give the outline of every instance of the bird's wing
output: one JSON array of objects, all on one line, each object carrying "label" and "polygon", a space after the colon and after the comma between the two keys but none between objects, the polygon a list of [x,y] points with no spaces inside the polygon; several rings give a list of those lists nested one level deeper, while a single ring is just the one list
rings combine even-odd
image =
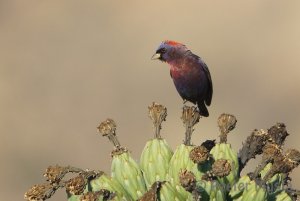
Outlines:
[{"label": "bird's wing", "polygon": [[213,91],[213,88],[211,76],[207,65],[201,60],[200,60],[203,65],[202,65],[206,75],[208,79],[208,86],[207,93],[205,99],[206,106],[207,105],[209,106],[211,103]]}]

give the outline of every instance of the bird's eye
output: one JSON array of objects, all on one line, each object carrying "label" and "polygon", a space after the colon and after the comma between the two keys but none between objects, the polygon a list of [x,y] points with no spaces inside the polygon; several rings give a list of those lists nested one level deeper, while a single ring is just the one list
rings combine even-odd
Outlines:
[{"label": "bird's eye", "polygon": [[161,48],[157,50],[156,53],[161,54],[167,53],[165,52],[167,51],[166,48]]},{"label": "bird's eye", "polygon": [[161,52],[162,54],[166,52],[167,51],[166,48],[161,48],[160,50],[160,54]]}]

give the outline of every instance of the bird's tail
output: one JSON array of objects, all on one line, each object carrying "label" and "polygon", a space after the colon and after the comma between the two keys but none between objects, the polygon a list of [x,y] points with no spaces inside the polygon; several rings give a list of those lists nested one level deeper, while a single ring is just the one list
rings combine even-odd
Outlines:
[{"label": "bird's tail", "polygon": [[201,116],[208,117],[209,115],[209,113],[206,106],[205,106],[204,102],[199,103],[198,101],[197,105],[198,105],[199,112]]}]

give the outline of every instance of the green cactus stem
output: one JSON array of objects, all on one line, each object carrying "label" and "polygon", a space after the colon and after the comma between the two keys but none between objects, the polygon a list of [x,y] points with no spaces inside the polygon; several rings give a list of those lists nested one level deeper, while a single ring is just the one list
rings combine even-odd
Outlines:
[{"label": "green cactus stem", "polygon": [[148,107],[149,111],[149,116],[153,123],[155,131],[154,139],[149,140],[146,144],[143,150],[140,158],[140,162],[141,168],[144,174],[145,180],[148,190],[154,182],[159,181],[165,181],[166,179],[170,160],[173,154],[173,152],[170,147],[167,143],[166,140],[161,137],[160,133],[161,127],[161,123],[166,120],[167,113],[167,109],[163,106],[154,102],[152,105]]}]

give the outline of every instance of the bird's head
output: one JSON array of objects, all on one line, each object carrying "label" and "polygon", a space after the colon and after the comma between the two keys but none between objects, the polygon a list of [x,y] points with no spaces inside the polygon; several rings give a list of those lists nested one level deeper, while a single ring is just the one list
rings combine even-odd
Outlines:
[{"label": "bird's head", "polygon": [[158,59],[164,62],[170,62],[180,58],[183,57],[188,50],[187,50],[186,46],[178,42],[167,40],[162,42],[151,59]]}]

